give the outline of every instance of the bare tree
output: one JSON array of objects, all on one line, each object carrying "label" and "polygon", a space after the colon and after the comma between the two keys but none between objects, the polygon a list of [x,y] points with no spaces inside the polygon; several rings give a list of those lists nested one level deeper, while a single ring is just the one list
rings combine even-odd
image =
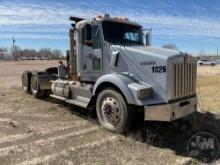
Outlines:
[{"label": "bare tree", "polygon": [[13,55],[15,60],[18,60],[19,58],[19,54],[18,54],[21,50],[21,48],[15,45],[15,47],[14,45],[11,49],[12,55]]},{"label": "bare tree", "polygon": [[62,52],[59,50],[57,49],[53,51],[53,55],[54,55],[56,59],[59,59],[63,57]]},{"label": "bare tree", "polygon": [[52,59],[53,55],[52,50],[48,48],[43,48],[38,51],[40,52],[38,52],[41,57]]},{"label": "bare tree", "polygon": [[16,54],[16,59],[23,57],[25,57],[29,59],[37,58],[40,59],[46,58],[47,59],[58,59],[63,58],[63,55],[61,51],[56,49],[57,50],[52,50],[49,48],[42,48],[38,51],[34,49],[24,49],[16,48],[16,52],[13,53]]},{"label": "bare tree", "polygon": [[177,46],[173,44],[166,44],[161,47],[168,49],[177,50],[178,50]]},{"label": "bare tree", "polygon": [[207,54],[204,49],[202,49],[200,50],[198,55],[200,56],[204,56],[207,55]]},{"label": "bare tree", "polygon": [[0,52],[3,52],[7,53],[8,52],[8,48],[6,47],[1,47],[0,50]]}]

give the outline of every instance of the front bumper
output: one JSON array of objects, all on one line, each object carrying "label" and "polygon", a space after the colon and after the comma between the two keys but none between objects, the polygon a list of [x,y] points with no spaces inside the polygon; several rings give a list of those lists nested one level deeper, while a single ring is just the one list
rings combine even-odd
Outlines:
[{"label": "front bumper", "polygon": [[145,120],[152,121],[172,121],[177,119],[182,118],[193,113],[197,110],[197,97],[193,97],[188,99],[183,100],[170,104],[157,105],[149,106],[145,106],[144,108],[145,116]]}]

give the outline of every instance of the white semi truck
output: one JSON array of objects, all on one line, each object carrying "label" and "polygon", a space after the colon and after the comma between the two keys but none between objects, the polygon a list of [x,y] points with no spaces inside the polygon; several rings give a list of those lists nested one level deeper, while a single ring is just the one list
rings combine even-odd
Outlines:
[{"label": "white semi truck", "polygon": [[144,30],[142,26],[125,18],[111,17],[107,13],[103,16],[98,16],[90,20],[74,17],[70,17],[72,24],[70,31],[70,52],[67,56],[67,64],[66,71],[61,63],[58,67],[49,68],[42,72],[38,71],[25,71],[22,76],[22,84],[25,92],[30,93],[37,98],[45,96],[50,96],[70,104],[76,105],[85,108],[96,107],[97,116],[100,123],[106,128],[117,133],[121,133],[127,130],[134,113],[138,109],[143,110],[144,120],[157,121],[165,121],[169,122],[186,116],[195,112],[197,108],[196,81],[197,64],[195,59],[189,54],[177,51],[151,47],[151,31]]}]

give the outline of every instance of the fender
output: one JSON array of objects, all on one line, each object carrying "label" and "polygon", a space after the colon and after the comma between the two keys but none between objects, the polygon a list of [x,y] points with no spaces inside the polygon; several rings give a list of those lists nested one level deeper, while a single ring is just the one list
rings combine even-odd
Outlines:
[{"label": "fender", "polygon": [[108,74],[101,77],[97,80],[93,89],[93,96],[95,95],[98,88],[101,84],[106,83],[110,83],[114,85],[118,88],[120,89],[120,90],[123,94],[129,104],[139,105],[141,104],[140,101],[138,101],[136,96],[134,94],[129,87],[129,84],[140,84],[137,80],[130,76],[125,74],[113,73],[112,74]]},{"label": "fender", "polygon": [[36,71],[32,71],[32,76],[36,76],[38,78],[39,84],[41,90],[50,90],[51,88],[51,80],[54,80],[54,77],[53,76],[48,74],[45,72]]}]

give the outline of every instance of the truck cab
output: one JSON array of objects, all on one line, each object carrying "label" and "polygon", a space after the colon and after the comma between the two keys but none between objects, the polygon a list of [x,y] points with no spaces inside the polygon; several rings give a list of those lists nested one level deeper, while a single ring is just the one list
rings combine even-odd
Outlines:
[{"label": "truck cab", "polygon": [[43,72],[24,72],[22,81],[24,89],[30,93],[35,93],[34,97],[43,96],[42,92],[49,91],[50,96],[64,101],[68,103],[80,106],[86,108],[95,107],[99,121],[105,128],[120,133],[128,130],[131,121],[136,108],[144,110],[144,119],[152,121],[172,121],[186,116],[196,111],[197,106],[196,87],[196,59],[189,54],[177,51],[159,48],[155,48],[151,46],[151,30],[144,30],[140,24],[130,21],[126,18],[116,17],[111,17],[107,14],[103,16],[98,16],[90,20],[87,20],[75,17],[69,17],[73,23],[70,32],[70,53],[67,59],[67,76],[59,75],[59,66],[57,70],[58,76],[54,77],[53,75],[56,69],[50,68]]},{"label": "truck cab", "polygon": [[[77,69],[77,74],[82,81],[87,81],[94,82],[101,76],[115,71],[116,67],[114,67],[114,63],[111,59],[112,52],[116,53],[117,51],[114,52],[112,45],[124,46],[128,46],[128,45],[132,46],[146,45],[146,37],[144,31],[140,25],[136,23],[132,23],[123,19],[115,19],[108,17],[104,18],[99,16],[100,17],[90,20],[84,20],[77,23],[72,36],[76,38],[76,48],[71,48],[77,52],[73,52],[77,57]],[[117,53],[113,56],[117,57]],[[75,44],[71,44],[72,47]],[[119,68],[122,69],[122,67]]]}]

